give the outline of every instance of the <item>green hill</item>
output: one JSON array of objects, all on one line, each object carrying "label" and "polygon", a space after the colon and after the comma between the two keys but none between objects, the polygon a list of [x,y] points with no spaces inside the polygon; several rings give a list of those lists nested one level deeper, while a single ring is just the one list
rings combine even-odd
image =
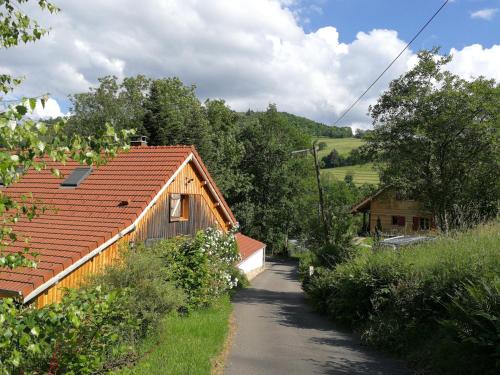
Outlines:
[{"label": "green hill", "polygon": [[[285,112],[279,112],[279,115],[283,117],[284,120],[300,129],[304,132],[314,137],[343,138],[353,137],[352,131],[350,127],[339,127],[329,126],[304,117]],[[240,122],[255,121],[262,112],[251,111],[237,113],[240,115]]]},{"label": "green hill", "polygon": [[[361,185],[365,183],[379,185],[379,179],[378,172],[373,167],[373,163],[364,164],[322,169],[321,172],[326,179],[331,178],[339,180],[343,180],[347,174],[353,175],[353,180],[356,185]],[[318,155],[320,160],[327,155],[334,149],[338,151],[340,155],[346,157],[350,152],[350,151],[363,145],[365,141],[361,139],[351,137],[349,138],[342,138],[336,139],[324,137],[318,137],[316,141],[326,143],[326,148],[318,152]]]}]

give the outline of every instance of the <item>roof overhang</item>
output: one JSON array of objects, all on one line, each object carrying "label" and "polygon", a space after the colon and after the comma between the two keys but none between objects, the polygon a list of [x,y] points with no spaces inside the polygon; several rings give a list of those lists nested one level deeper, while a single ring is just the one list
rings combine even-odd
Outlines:
[{"label": "roof overhang", "polygon": [[379,196],[381,194],[386,190],[387,190],[388,186],[383,188],[379,190],[374,194],[364,199],[360,202],[354,205],[351,209],[351,213],[353,214],[366,211],[370,209],[371,204],[372,200]]}]

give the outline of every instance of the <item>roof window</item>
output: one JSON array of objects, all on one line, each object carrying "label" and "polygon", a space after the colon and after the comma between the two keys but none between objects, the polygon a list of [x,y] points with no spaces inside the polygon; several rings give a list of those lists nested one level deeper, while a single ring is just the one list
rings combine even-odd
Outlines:
[{"label": "roof window", "polygon": [[92,171],[92,167],[79,167],[74,169],[68,177],[61,183],[61,187],[74,188],[78,187],[91,173]]}]

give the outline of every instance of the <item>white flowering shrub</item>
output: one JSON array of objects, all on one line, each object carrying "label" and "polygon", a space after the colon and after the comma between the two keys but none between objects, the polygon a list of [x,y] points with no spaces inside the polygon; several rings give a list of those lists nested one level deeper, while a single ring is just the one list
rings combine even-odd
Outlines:
[{"label": "white flowering shrub", "polygon": [[214,298],[227,293],[232,289],[245,282],[245,278],[236,267],[240,257],[233,232],[225,233],[216,229],[210,228],[199,232],[192,238],[185,237],[159,242],[153,246],[153,250],[161,258],[168,279],[174,281],[176,285],[184,290],[187,296],[188,308],[210,305]]}]

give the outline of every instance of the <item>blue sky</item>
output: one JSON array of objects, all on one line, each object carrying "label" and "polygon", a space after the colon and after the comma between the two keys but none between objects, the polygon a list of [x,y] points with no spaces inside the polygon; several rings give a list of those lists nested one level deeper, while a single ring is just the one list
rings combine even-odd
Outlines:
[{"label": "blue sky", "polygon": [[[280,109],[330,124],[352,103],[402,49],[429,17],[440,7],[442,0],[143,0],[138,8],[136,0],[54,0],[62,11],[57,15],[42,14],[37,17],[42,25],[51,26],[51,33],[38,42],[0,51],[0,72],[27,77],[12,96],[17,98],[51,93],[50,109],[39,110],[41,117],[59,116],[72,110],[68,96],[96,87],[99,77],[114,75],[120,78],[142,74],[156,78],[177,76],[187,85],[195,84],[200,100],[222,98],[236,111],[263,110],[272,102]],[[454,59],[446,68],[468,80],[481,75],[500,80],[500,0],[454,0],[448,4],[434,21],[342,122],[343,126],[367,128],[372,125],[366,112],[393,80],[409,69],[416,63],[416,51],[440,45],[444,54],[453,51]]]},{"label": "blue sky", "polygon": [[[300,12],[301,24],[306,31],[310,32],[329,25],[334,25],[339,32],[341,42],[349,43],[353,41],[359,31],[367,32],[373,29],[389,29],[397,31],[401,39],[408,41],[431,15],[443,4],[443,0],[303,0],[292,6]],[[414,49],[431,48],[439,44],[446,53],[453,47],[459,49],[471,44],[480,43],[485,47],[489,47],[500,42],[500,13],[495,14],[491,20],[470,16],[475,12],[485,9],[500,9],[500,0],[457,0],[448,3],[438,16],[415,42]]]}]

